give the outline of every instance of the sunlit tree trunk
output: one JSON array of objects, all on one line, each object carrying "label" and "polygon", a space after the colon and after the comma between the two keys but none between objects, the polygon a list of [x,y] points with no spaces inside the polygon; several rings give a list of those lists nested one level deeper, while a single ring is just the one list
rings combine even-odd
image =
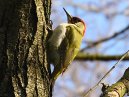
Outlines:
[{"label": "sunlit tree trunk", "polygon": [[49,26],[49,22],[51,5],[51,0],[0,0],[0,97],[51,97],[52,92],[50,88],[50,69],[47,62],[46,49],[45,43],[47,34],[46,25]]}]

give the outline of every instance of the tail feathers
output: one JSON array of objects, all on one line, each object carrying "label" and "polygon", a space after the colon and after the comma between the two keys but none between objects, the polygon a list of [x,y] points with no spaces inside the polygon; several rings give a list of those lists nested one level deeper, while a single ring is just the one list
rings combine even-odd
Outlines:
[{"label": "tail feathers", "polygon": [[55,83],[55,80],[52,78],[50,81],[51,86],[52,90],[53,91]]},{"label": "tail feathers", "polygon": [[56,80],[61,73],[63,76],[64,73],[67,69],[68,68],[64,66],[66,65],[57,65],[54,67],[54,71],[52,72],[51,79],[52,88],[54,85]]}]

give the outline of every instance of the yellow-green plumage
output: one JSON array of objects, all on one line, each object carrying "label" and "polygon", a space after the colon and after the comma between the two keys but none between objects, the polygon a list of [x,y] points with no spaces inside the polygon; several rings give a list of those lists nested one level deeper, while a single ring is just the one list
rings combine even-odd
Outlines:
[{"label": "yellow-green plumage", "polygon": [[81,43],[83,35],[84,27],[83,23],[79,22],[75,24],[71,24],[65,23],[61,24],[54,30],[52,35],[48,41],[48,45],[49,57],[50,62],[53,63],[54,67],[54,70],[52,74],[52,79],[55,80],[56,80],[59,75],[64,72],[71,63],[77,54],[80,48]]},{"label": "yellow-green plumage", "polygon": [[86,28],[85,24],[81,19],[77,17],[73,17],[63,8],[67,16],[68,22],[69,23],[63,23],[56,27],[52,34],[48,40],[47,50],[48,52],[47,51],[49,62],[50,64],[51,62],[54,66],[54,71],[52,73],[51,80],[52,78],[52,83],[54,83],[57,78],[60,74],[64,72],[71,63],[77,54],[80,48],[81,42]]}]

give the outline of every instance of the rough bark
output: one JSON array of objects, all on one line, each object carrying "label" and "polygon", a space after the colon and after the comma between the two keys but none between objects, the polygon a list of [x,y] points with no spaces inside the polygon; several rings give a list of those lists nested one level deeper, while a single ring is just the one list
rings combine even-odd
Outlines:
[{"label": "rough bark", "polygon": [[102,94],[101,97],[122,97],[127,93],[128,96],[129,94],[129,68],[127,68],[124,74],[121,79],[114,84],[109,87],[105,88],[105,89]]},{"label": "rough bark", "polygon": [[0,97],[50,97],[52,92],[50,88],[50,69],[46,59],[47,59],[46,52],[46,38],[47,34],[46,25],[49,25],[50,14],[51,4],[51,0],[0,0],[0,58]]}]

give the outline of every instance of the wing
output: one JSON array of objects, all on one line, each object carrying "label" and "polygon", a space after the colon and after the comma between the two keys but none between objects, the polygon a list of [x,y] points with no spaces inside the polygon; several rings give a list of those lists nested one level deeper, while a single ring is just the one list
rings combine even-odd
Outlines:
[{"label": "wing", "polygon": [[[77,54],[79,50],[82,39],[82,35],[78,29],[77,26],[73,25],[74,24],[71,24],[67,25],[66,31],[64,36],[65,36],[62,40],[59,47],[58,48],[57,52],[59,56],[59,60],[58,65],[57,63],[52,74],[52,79],[55,80],[56,80],[59,75],[60,74],[64,72],[67,68],[69,65],[73,60]],[[54,43],[54,39],[56,38],[53,38],[52,42],[53,40],[52,44]]]},{"label": "wing", "polygon": [[67,26],[67,30],[65,35],[67,36],[63,39],[63,40],[60,47],[62,48],[59,48],[60,54],[61,55],[60,58],[62,68],[62,72],[64,72],[71,63],[77,54],[79,50],[82,38],[82,36],[78,30],[76,30],[76,26],[72,25],[74,26],[70,25],[71,26]]}]

